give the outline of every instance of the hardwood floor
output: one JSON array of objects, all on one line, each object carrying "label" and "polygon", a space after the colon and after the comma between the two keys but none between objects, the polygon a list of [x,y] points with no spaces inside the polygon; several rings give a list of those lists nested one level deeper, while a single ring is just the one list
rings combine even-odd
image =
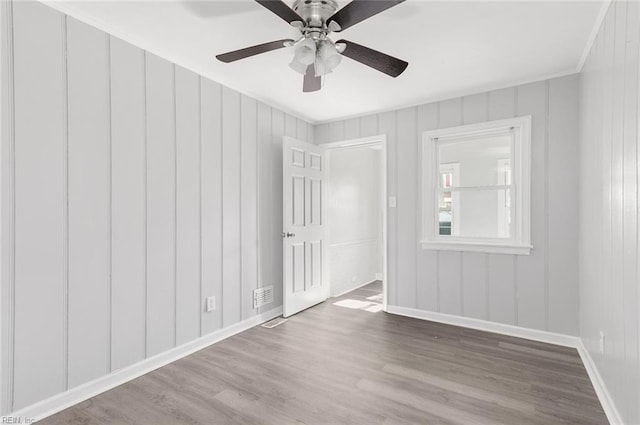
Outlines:
[{"label": "hardwood floor", "polygon": [[272,329],[258,326],[61,412],[40,422],[50,425],[111,424],[161,425],[204,424],[512,424],[607,424],[606,418],[576,350],[505,336],[387,314],[381,311],[381,283],[377,282],[307,310]]}]

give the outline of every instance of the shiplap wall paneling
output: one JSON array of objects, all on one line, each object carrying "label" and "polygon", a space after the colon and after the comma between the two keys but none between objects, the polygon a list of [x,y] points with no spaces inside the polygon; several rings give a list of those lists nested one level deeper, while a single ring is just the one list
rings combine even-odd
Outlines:
[{"label": "shiplap wall paneling", "polygon": [[417,269],[416,264],[418,233],[416,226],[416,216],[418,209],[418,205],[416,201],[416,191],[419,183],[416,178],[417,168],[417,108],[407,108],[397,112],[397,150],[398,164],[402,165],[397,167],[397,194],[399,201],[397,207],[397,257],[403,259],[403,265],[397,269],[397,281],[404,283],[396,288],[396,302],[400,304],[415,307],[417,298],[416,287],[416,275]]},{"label": "shiplap wall paneling", "polygon": [[[253,302],[253,290],[257,288],[258,278],[258,229],[257,206],[258,195],[257,180],[258,174],[257,141],[257,101],[246,96],[241,97],[241,120],[242,124],[241,133],[241,210],[241,242],[242,250],[241,257],[242,271],[241,294],[241,310],[242,320],[254,315]],[[303,135],[306,137],[306,127]]]},{"label": "shiplap wall paneling", "polygon": [[67,21],[68,128],[68,230],[69,245],[68,270],[69,287],[68,304],[68,375],[69,387],[73,387],[110,372],[110,338],[111,290],[110,286],[111,240],[111,169],[109,83],[109,40],[107,34],[69,17]]},{"label": "shiplap wall paneling", "polygon": [[[271,132],[272,125],[271,108],[265,104],[258,101],[257,108],[257,144],[259,169],[258,170],[258,244],[259,248],[258,259],[258,287],[273,285],[273,266],[274,260],[273,241],[273,209],[272,205],[273,185],[273,162]],[[272,306],[259,307],[259,312],[272,307]]]},{"label": "shiplap wall paneling", "polygon": [[282,140],[285,133],[285,113],[276,109],[272,109],[272,118],[271,129],[273,178],[272,183],[272,200],[273,204],[272,209],[273,214],[272,235],[273,258],[272,281],[274,285],[274,305],[281,305],[283,301],[283,243],[282,239],[283,225],[283,175]]},{"label": "shiplap wall paneling", "polygon": [[[601,158],[602,145],[599,139],[602,133],[601,100],[602,79],[599,70],[603,44],[604,22],[594,42],[581,74],[581,95],[580,131],[581,135],[580,156],[580,207],[579,219],[580,223],[579,242],[580,302],[580,336],[586,348],[592,352],[596,347],[597,336],[602,314],[600,309],[585,314],[585,307],[600,305],[602,288],[597,285],[602,275],[601,261],[587,261],[600,255],[602,244],[602,231],[584,232],[588,228],[599,228],[603,225],[602,213],[603,205],[601,176],[603,172],[602,161],[596,160]],[[584,172],[585,167],[591,168],[589,173]],[[588,205],[597,207],[587,208]]]},{"label": "shiplap wall paneling", "polygon": [[[616,370],[615,362],[610,358],[615,356],[615,345],[614,330],[616,326],[613,322],[614,310],[618,307],[613,300],[612,293],[616,290],[611,286],[619,284],[611,280],[612,274],[612,264],[611,251],[613,242],[612,237],[611,173],[612,153],[612,112],[614,100],[613,91],[613,69],[615,57],[615,18],[616,8],[614,3],[605,18],[602,51],[601,73],[602,77],[602,92],[599,101],[603,104],[601,112],[603,117],[601,129],[601,154],[600,158],[602,169],[600,184],[602,188],[602,235],[601,244],[602,267],[600,281],[595,284],[602,287],[601,292],[603,304],[597,308],[602,309],[602,317],[596,332],[604,332],[604,351],[598,348],[598,352],[602,352],[604,358],[601,367],[606,380],[608,376],[612,385],[611,391],[614,398],[619,399],[620,377]],[[587,306],[587,310],[594,308],[591,306]],[[596,341],[600,342],[599,336]]]},{"label": "shiplap wall paneling", "polygon": [[[488,313],[489,320],[509,324],[516,324],[517,320],[516,283],[515,278],[516,274],[514,265],[515,257],[502,254],[487,254],[487,282],[489,301],[489,308]],[[516,115],[517,88],[507,88],[488,93],[488,120],[495,120],[511,118]]]},{"label": "shiplap wall paneling", "polygon": [[[640,27],[639,5],[634,2],[613,1],[608,11],[585,64],[581,80],[581,112],[580,179],[581,189],[579,198],[580,294],[580,334],[596,365],[623,423],[640,423],[640,405],[637,398],[640,393],[640,372],[638,338],[640,323],[637,271],[638,263],[638,200],[637,196],[638,162],[638,85],[639,67],[638,63]],[[604,351],[600,347],[600,332],[604,332]]]},{"label": "shiplap wall paneling", "polygon": [[308,124],[303,120],[297,117],[296,122],[296,138],[303,141],[307,141],[308,135]]},{"label": "shiplap wall paneling", "polygon": [[548,324],[551,331],[567,334],[575,333],[578,328],[578,300],[576,296],[579,292],[577,279],[578,257],[576,248],[578,241],[578,164],[576,160],[578,156],[578,97],[574,95],[578,90],[578,79],[571,77],[563,77],[549,82],[549,116],[548,129],[549,133],[548,154],[548,226],[549,248],[548,257],[554,261],[549,261],[549,309]]},{"label": "shiplap wall paneling", "polygon": [[15,125],[15,243],[14,344],[13,348],[14,380],[13,408],[18,409],[62,391],[66,389],[67,323],[66,319],[67,287],[67,264],[66,157],[67,153],[66,104],[66,17],[37,2],[14,2],[13,6]]},{"label": "shiplap wall paneling", "polygon": [[346,137],[345,132],[345,121],[337,121],[329,124],[329,141],[336,141],[345,140]]},{"label": "shiplap wall paneling", "polygon": [[[610,288],[610,294],[613,305],[621,307],[612,309],[612,331],[609,336],[613,344],[613,355],[618,358],[625,358],[624,323],[623,262],[623,243],[624,239],[623,218],[623,133],[624,79],[624,72],[626,43],[620,43],[619,40],[625,40],[626,24],[626,12],[627,2],[617,2],[614,6],[614,24],[613,35],[614,43],[612,79],[613,77],[611,131],[611,188],[610,192],[611,206],[611,282],[615,282]],[[623,397],[622,393],[617,393]]]},{"label": "shiplap wall paneling", "polygon": [[[470,252],[462,252],[462,262],[461,291],[463,295],[463,299],[462,310],[465,316],[481,319],[488,320],[488,304],[483,301],[488,299],[487,267],[488,259],[487,254]],[[487,105],[488,105],[489,95],[487,92],[470,96],[467,96],[462,99],[462,123],[465,125],[487,121],[489,113]]]},{"label": "shiplap wall paneling", "polygon": [[241,119],[240,115],[241,101],[241,95],[223,86],[222,95],[223,104],[222,113],[223,126],[222,145],[222,181],[223,185],[222,194],[222,215],[223,219],[222,236],[223,246],[222,301],[224,305],[223,314],[223,328],[239,321],[241,317],[241,234],[241,224],[240,209],[241,205],[240,180],[241,174],[240,151]]},{"label": "shiplap wall paneling", "polygon": [[462,253],[457,251],[440,251],[439,256],[438,273],[437,277],[438,281],[440,298],[439,301],[440,311],[447,314],[462,315],[463,302],[462,289]]},{"label": "shiplap wall paneling", "polygon": [[13,70],[9,58],[13,56],[13,41],[12,4],[8,2],[0,2],[0,52],[6,52],[0,55],[0,191],[0,256],[0,415],[6,414],[9,410],[10,399],[12,390],[12,350],[10,345],[13,323],[13,288],[13,252],[12,248],[13,238],[12,226],[13,196],[13,110]]},{"label": "shiplap wall paneling", "polygon": [[515,261],[516,257],[512,255],[489,254],[487,264],[487,277],[489,292],[489,320],[495,322],[510,324],[517,324],[517,309],[515,286],[516,288],[515,274]]},{"label": "shiplap wall paneling", "polygon": [[284,131],[284,135],[289,136],[287,137],[297,138],[297,120],[295,117],[285,113],[284,116],[284,126],[285,124]]},{"label": "shiplap wall paneling", "polygon": [[[226,308],[223,304],[222,291],[223,250],[222,239],[222,123],[222,86],[209,80],[201,78],[201,89],[201,191],[202,225],[201,229],[202,247],[201,257],[202,273],[202,297],[200,309],[203,313],[201,318],[202,328],[202,334],[205,335],[222,327],[222,311]],[[216,299],[217,309],[211,312],[205,312],[205,299],[213,295]]]},{"label": "shiplap wall paneling", "polygon": [[359,118],[360,126],[360,133],[359,137],[367,137],[379,135],[378,128],[378,115],[371,115],[369,116]]},{"label": "shiplap wall paneling", "polygon": [[180,67],[175,67],[176,152],[176,301],[176,341],[178,345],[193,340],[201,335],[200,282],[201,275],[200,182],[200,78],[195,74]]},{"label": "shiplap wall paneling", "polygon": [[461,310],[465,316],[484,320],[488,320],[488,304],[484,301],[488,299],[487,276],[487,255],[483,253],[467,252],[461,252],[461,290],[463,294]]},{"label": "shiplap wall paneling", "polygon": [[[442,251],[439,255],[438,279],[440,300],[439,299],[440,311],[444,313],[451,314],[462,315],[463,300],[462,285],[461,279],[462,275],[462,252]],[[439,117],[438,128],[444,128],[462,125],[462,98],[457,98],[444,101],[439,103]]]},{"label": "shiplap wall paneling", "polygon": [[345,121],[344,132],[344,136],[346,140],[352,139],[356,139],[360,137],[360,122],[359,118],[353,118]]},{"label": "shiplap wall paneling", "polygon": [[[439,302],[438,271],[439,252],[432,250],[424,250],[417,246],[416,273],[416,308],[433,311],[440,311]],[[436,103],[425,105],[418,106],[417,143],[417,165],[416,188],[417,192],[416,203],[416,232],[418,239],[421,239],[421,235],[423,225],[421,211],[425,194],[421,183],[423,178],[422,161],[422,134],[426,131],[432,130],[438,128],[439,114],[439,105]]]},{"label": "shiplap wall paneling", "polygon": [[[612,322],[613,310],[616,308],[611,296],[614,289],[609,286],[618,284],[611,281],[612,271],[612,259],[610,253],[612,245],[611,208],[611,169],[612,155],[611,148],[612,120],[610,115],[613,108],[613,70],[615,47],[615,6],[608,11],[604,24],[602,67],[603,79],[602,96],[600,100],[603,104],[601,111],[604,117],[601,129],[601,141],[602,147],[600,159],[602,163],[602,173],[600,183],[602,190],[602,201],[604,205],[602,209],[602,252],[602,269],[601,273],[603,309],[604,320],[601,324],[600,331],[604,332],[605,338],[604,353],[613,353],[615,341],[613,334],[615,326]],[[616,387],[612,388],[615,397],[616,395]],[[604,367],[613,365],[605,362]]]},{"label": "shiplap wall paneling", "polygon": [[176,178],[175,85],[175,72],[174,65],[147,52],[146,59],[147,163],[147,348],[148,356],[157,354],[175,346],[176,328]]},{"label": "shiplap wall paneling", "polygon": [[534,248],[528,256],[518,256],[516,260],[517,304],[516,308],[519,326],[537,329],[546,329],[547,289],[547,283],[545,270],[547,237],[546,190],[545,175],[546,177],[547,111],[546,82],[536,82],[518,87],[516,110],[518,116],[532,115],[531,154],[531,232],[532,244]]},{"label": "shiplap wall paneling", "polygon": [[640,404],[637,396],[640,392],[640,292],[638,280],[638,203],[638,168],[640,151],[638,147],[638,113],[640,65],[640,4],[630,1],[626,6],[625,63],[623,109],[623,169],[623,230],[623,292],[624,340],[624,357],[630,365],[638,365],[637,373],[632,379],[631,383],[624,394],[623,409],[629,422],[634,421],[640,422]]},{"label": "shiplap wall paneling", "polygon": [[314,136],[314,142],[318,144],[324,143],[328,143],[330,141],[329,134],[329,123],[323,123],[315,125],[313,130]]},{"label": "shiplap wall paneling", "polygon": [[112,293],[111,310],[111,364],[113,371],[145,359],[146,354],[145,331],[146,321],[146,200],[145,91],[145,59],[142,51],[112,36],[110,40],[111,112],[111,289]]}]

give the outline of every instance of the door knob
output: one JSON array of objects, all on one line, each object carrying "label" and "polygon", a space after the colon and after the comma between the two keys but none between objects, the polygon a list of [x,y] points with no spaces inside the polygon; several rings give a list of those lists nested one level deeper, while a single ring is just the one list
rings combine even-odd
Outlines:
[{"label": "door knob", "polygon": [[286,238],[295,237],[295,233],[289,232],[283,232],[282,235],[283,238]]}]

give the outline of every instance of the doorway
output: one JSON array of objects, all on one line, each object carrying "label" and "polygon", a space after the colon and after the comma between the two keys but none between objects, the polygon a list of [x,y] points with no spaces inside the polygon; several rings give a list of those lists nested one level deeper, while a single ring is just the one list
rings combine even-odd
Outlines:
[{"label": "doorway", "polygon": [[386,311],[387,301],[387,262],[386,157],[386,137],[382,135],[371,137],[325,144],[328,175],[327,205],[326,210],[328,251],[327,249],[329,295],[334,298],[360,288],[382,287],[382,309]]}]

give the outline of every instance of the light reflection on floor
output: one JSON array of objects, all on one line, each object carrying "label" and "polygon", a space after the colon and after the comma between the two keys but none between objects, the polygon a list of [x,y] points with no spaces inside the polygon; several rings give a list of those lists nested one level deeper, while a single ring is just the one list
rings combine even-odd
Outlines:
[{"label": "light reflection on floor", "polygon": [[382,294],[373,296],[367,298],[368,301],[363,301],[352,299],[346,299],[335,302],[333,305],[346,308],[362,310],[373,313],[378,313],[376,312],[382,311],[382,306],[381,302],[377,302],[382,300]]}]

